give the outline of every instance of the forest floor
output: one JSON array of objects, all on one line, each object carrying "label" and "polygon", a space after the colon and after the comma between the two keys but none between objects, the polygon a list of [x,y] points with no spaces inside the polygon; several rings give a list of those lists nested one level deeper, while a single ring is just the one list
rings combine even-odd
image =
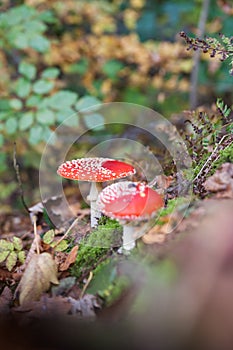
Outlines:
[{"label": "forest floor", "polygon": [[[208,195],[201,199],[193,198],[190,204],[179,203],[173,211],[162,216],[159,224],[155,224],[146,234],[137,241],[137,248],[129,255],[119,254],[115,247],[102,248],[96,247],[85,250],[82,245],[82,239],[90,234],[89,209],[81,209],[78,203],[73,203],[73,208],[80,219],[64,240],[63,236],[67,228],[52,229],[37,205],[33,212],[35,220],[33,225],[33,215],[22,213],[0,214],[1,239],[0,244],[0,315],[9,333],[5,320],[25,326],[31,325],[37,320],[59,318],[63,325],[74,321],[95,322],[113,323],[127,319],[132,333],[139,331],[151,334],[151,323],[154,324],[156,334],[160,332],[160,327],[166,324],[167,331],[175,341],[186,339],[187,334],[193,338],[192,328],[195,323],[195,339],[212,343],[225,339],[227,345],[230,340],[230,329],[233,322],[233,306],[232,302],[233,280],[233,164],[226,163],[213,175],[207,180]],[[140,319],[145,319],[145,325],[141,328]],[[12,344],[12,340],[5,338],[6,343]],[[171,329],[178,331],[175,336]],[[62,243],[59,250],[58,241]],[[178,327],[176,320],[181,323]]]}]

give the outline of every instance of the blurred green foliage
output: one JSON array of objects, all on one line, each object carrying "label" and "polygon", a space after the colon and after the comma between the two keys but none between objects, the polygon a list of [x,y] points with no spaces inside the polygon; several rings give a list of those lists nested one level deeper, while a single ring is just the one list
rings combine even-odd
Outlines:
[{"label": "blurred green foliage", "polygon": [[[79,113],[81,109],[103,102],[120,101],[142,104],[155,109],[168,117],[172,114],[188,108],[189,79],[192,66],[192,55],[186,51],[185,46],[177,35],[181,30],[194,33],[199,19],[202,2],[198,0],[191,2],[181,0],[174,2],[167,0],[105,0],[95,1],[73,0],[66,2],[56,0],[49,2],[42,0],[31,0],[12,2],[7,0],[1,5],[0,26],[0,70],[2,78],[0,84],[0,145],[2,149],[0,156],[0,173],[8,189],[1,198],[8,196],[16,189],[11,183],[14,178],[13,169],[10,176],[12,147],[14,140],[19,144],[18,155],[26,169],[38,170],[40,156],[44,145],[55,128],[76,112],[76,126],[84,123],[89,129],[104,122],[103,117],[99,113],[85,114]],[[200,68],[200,102],[212,103],[216,96],[230,98],[231,80],[224,65],[203,55]],[[218,3],[214,2],[211,6],[208,17],[207,34],[214,36],[220,31],[230,36],[231,24],[231,17],[227,15]],[[30,182],[32,177],[29,175],[24,178]]]}]

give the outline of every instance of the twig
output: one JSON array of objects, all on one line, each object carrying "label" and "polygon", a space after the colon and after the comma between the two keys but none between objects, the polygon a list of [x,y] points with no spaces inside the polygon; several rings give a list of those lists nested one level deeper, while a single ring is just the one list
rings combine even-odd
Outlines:
[{"label": "twig", "polygon": [[63,236],[59,239],[53,247],[55,249],[60,243],[60,242],[66,238],[71,230],[76,224],[80,219],[80,217],[79,217],[75,219],[71,225],[67,230]]},{"label": "twig", "polygon": [[80,299],[83,298],[84,294],[85,294],[86,290],[90,283],[93,277],[93,273],[94,272],[90,271],[89,276],[84,286],[80,295]]},{"label": "twig", "polygon": [[14,142],[13,159],[13,164],[16,174],[18,185],[20,196],[23,206],[28,213],[30,212],[28,207],[24,199],[24,194],[23,187],[20,174],[19,167],[18,162],[17,164],[16,153],[16,142]]},{"label": "twig", "polygon": [[40,236],[39,236],[37,232],[37,228],[36,221],[37,223],[37,218],[34,214],[32,217],[33,224],[34,234],[34,238],[36,247],[36,251],[38,255],[40,254],[39,243]]},{"label": "twig", "polygon": [[[190,83],[190,105],[191,109],[195,108],[197,104],[197,98],[198,82],[198,78],[200,59],[200,52],[201,51],[197,50],[194,55],[193,62],[193,69],[191,74]],[[205,27],[208,14],[210,0],[203,0],[203,3],[201,12],[199,20],[198,27],[199,37],[202,38],[204,34],[205,30]]]}]

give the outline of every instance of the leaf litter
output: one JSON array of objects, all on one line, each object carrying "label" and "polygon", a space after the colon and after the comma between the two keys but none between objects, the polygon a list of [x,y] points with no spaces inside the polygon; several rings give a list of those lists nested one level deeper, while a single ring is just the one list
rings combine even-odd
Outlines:
[{"label": "leaf litter", "polygon": [[45,253],[35,255],[32,257],[25,270],[19,285],[19,301],[21,306],[28,303],[39,299],[43,292],[47,291],[49,288],[51,283],[58,284],[57,272],[57,268],[55,262],[52,257],[49,253],[43,252]]}]

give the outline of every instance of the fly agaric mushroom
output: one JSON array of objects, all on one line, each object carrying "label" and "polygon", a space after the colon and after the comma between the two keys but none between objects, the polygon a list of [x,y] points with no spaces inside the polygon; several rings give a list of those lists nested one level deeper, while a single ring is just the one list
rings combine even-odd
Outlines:
[{"label": "fly agaric mushroom", "polygon": [[102,190],[98,197],[97,204],[99,208],[105,215],[118,220],[123,226],[123,250],[132,250],[135,246],[135,240],[134,233],[135,227],[129,221],[138,221],[147,219],[155,214],[158,209],[164,206],[164,202],[161,196],[154,190],[144,183],[124,181],[124,182],[115,183]]},{"label": "fly agaric mushroom", "polygon": [[91,212],[91,227],[95,227],[97,224],[97,220],[101,214],[96,205],[96,201],[98,196],[98,191],[95,183],[108,181],[117,179],[132,175],[136,172],[133,166],[127,163],[120,161],[112,159],[106,158],[81,158],[76,160],[67,161],[58,167],[57,173],[61,176],[65,178],[76,180],[85,181],[91,182],[91,187],[89,195],[87,198],[90,202]]}]

